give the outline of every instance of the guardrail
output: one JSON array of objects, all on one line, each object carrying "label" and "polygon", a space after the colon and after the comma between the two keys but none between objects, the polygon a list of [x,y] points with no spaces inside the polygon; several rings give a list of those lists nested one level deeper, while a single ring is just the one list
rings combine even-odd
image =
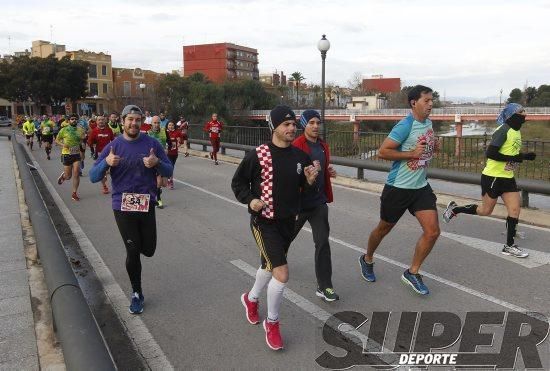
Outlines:
[{"label": "guardrail", "polygon": [[68,370],[117,370],[103,337],[86,301],[65,253],[36,184],[28,164],[32,162],[22,146],[14,135],[13,146],[23,186],[24,193],[35,235],[37,248],[44,271],[54,322],[54,328],[61,342],[65,363]]},{"label": "guardrail", "polygon": [[[454,107],[450,108],[436,108],[432,109],[431,115],[454,115],[458,114],[469,115],[495,115],[495,120],[502,108],[496,107]],[[329,109],[325,110],[325,115],[382,115],[380,116],[389,115],[405,116],[410,113],[410,109],[403,108],[401,109],[387,109],[365,110],[337,109]],[[270,111],[268,110],[252,110],[248,111],[235,112],[234,116],[264,116],[269,115]],[[546,115],[550,114],[550,107],[525,107],[526,114],[542,114]],[[304,110],[297,109],[293,111],[299,116]]]},{"label": "guardrail", "polygon": [[[357,168],[357,179],[364,179],[364,170],[385,171],[389,171],[392,163],[388,161],[379,161],[368,159],[347,158],[336,156],[331,156],[331,164]],[[462,172],[446,169],[432,168],[428,168],[428,176],[431,178],[467,184],[480,185],[480,173]],[[550,195],[550,182],[530,179],[518,179],[517,182],[518,187],[521,191],[522,199],[522,207],[529,207],[529,193],[535,193],[539,194]],[[254,150],[257,145],[250,145],[222,142],[221,147],[222,153],[225,153],[225,149],[230,149],[244,151],[245,153]],[[210,140],[198,139],[190,139],[189,142],[193,144],[198,144],[203,146],[205,152],[210,144]]]},{"label": "guardrail", "polygon": [[[461,172],[479,173],[483,170],[486,160],[485,153],[490,141],[491,136],[486,134],[479,136],[469,136],[460,138],[449,136],[437,136],[440,144],[440,150],[431,161],[430,167]],[[332,156],[354,159],[367,159],[382,162],[388,162],[378,158],[378,149],[388,134],[384,133],[341,131],[328,129],[327,134],[328,142]],[[527,152],[534,152],[538,155],[535,161],[526,161],[520,164],[516,172],[516,176],[519,180],[523,178],[538,180],[550,181],[550,141],[530,141],[523,141],[523,150]],[[228,143],[256,146],[271,139],[270,131],[264,126],[253,127],[237,126],[226,126],[221,138]],[[199,125],[189,125],[189,138],[198,139],[207,139],[207,135]]]}]

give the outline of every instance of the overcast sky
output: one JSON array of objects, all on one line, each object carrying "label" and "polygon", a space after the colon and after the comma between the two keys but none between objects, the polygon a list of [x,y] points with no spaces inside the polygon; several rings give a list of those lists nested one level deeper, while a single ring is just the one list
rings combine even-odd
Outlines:
[{"label": "overcast sky", "polygon": [[332,46],[327,55],[326,80],[344,86],[356,70],[366,77],[375,74],[401,78],[404,85],[425,84],[450,97],[464,96],[481,98],[498,95],[502,87],[505,98],[513,87],[550,85],[550,0],[463,0],[459,1],[435,0],[342,0],[338,1],[272,0],[152,0],[95,0],[91,2],[30,0],[0,0],[2,19],[0,23],[0,55],[31,48],[32,39],[50,40],[50,24],[53,29],[53,42],[67,45],[67,50],[83,49],[110,53],[115,67],[137,67],[164,72],[182,68],[182,45],[222,42],[231,42],[258,49],[260,74],[282,69],[288,76],[295,71],[301,71],[308,83],[321,83],[320,55],[316,45],[322,34],[326,34]]}]

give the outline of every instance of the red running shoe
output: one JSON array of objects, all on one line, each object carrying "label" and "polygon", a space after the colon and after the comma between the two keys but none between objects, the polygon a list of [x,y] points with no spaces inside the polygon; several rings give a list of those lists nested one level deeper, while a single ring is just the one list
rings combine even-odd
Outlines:
[{"label": "red running shoe", "polygon": [[278,350],[283,349],[283,343],[279,327],[279,321],[272,323],[265,319],[263,322],[263,326],[266,333],[266,342],[269,347],[273,350]]},{"label": "red running shoe", "polygon": [[259,324],[260,320],[259,321],[258,308],[258,302],[254,302],[249,300],[248,297],[248,291],[247,293],[243,293],[241,296],[241,301],[243,305],[245,308],[246,313],[246,317],[249,323],[254,325]]},{"label": "red running shoe", "polygon": [[80,201],[80,199],[77,194],[76,192],[73,192],[71,197],[72,199],[72,200],[76,201]]}]

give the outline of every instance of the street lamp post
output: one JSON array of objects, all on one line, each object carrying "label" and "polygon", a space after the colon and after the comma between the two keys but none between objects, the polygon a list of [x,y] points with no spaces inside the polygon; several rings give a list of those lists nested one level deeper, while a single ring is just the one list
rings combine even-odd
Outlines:
[{"label": "street lamp post", "polygon": [[139,87],[140,87],[142,94],[142,109],[145,110],[145,104],[144,95],[144,91],[146,87],[146,84],[144,83],[140,83]]},{"label": "street lamp post", "polygon": [[502,101],[502,97],[503,89],[500,89],[500,93],[499,104],[499,110],[501,107]]},{"label": "street lamp post", "polygon": [[321,53],[322,61],[322,78],[321,87],[322,93],[321,116],[321,120],[323,127],[323,139],[327,140],[326,139],[327,134],[327,130],[325,122],[325,61],[327,52],[330,48],[330,42],[326,39],[326,35],[324,33],[321,40],[319,40],[317,47]]}]

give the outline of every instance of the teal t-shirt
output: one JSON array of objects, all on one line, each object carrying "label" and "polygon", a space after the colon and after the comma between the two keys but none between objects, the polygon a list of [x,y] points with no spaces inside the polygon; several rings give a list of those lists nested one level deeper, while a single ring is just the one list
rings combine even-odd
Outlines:
[{"label": "teal t-shirt", "polygon": [[427,185],[427,168],[434,152],[435,142],[435,138],[431,120],[427,119],[423,122],[416,121],[411,113],[395,125],[388,136],[390,139],[400,144],[398,151],[413,151],[418,142],[426,142],[426,147],[425,151],[419,159],[404,160],[394,161],[385,184],[400,188],[411,189],[419,189]]}]

